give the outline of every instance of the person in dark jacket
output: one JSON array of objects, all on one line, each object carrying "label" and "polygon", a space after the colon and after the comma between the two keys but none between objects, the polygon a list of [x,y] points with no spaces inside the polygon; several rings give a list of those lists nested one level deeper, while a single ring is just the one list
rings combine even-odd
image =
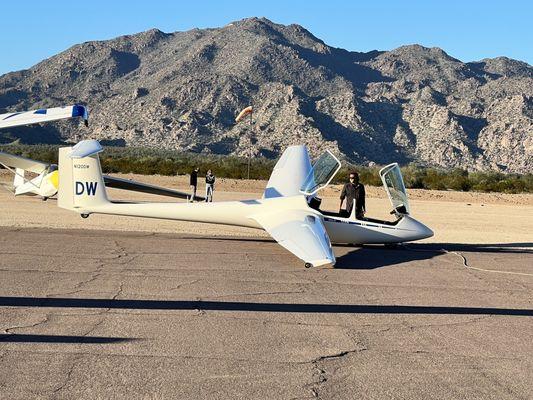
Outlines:
[{"label": "person in dark jacket", "polygon": [[215,177],[211,170],[208,170],[206,176],[206,197],[205,201],[208,202],[212,202],[214,187],[215,181]]},{"label": "person in dark jacket", "polygon": [[[365,191],[364,186],[359,181],[359,176],[357,172],[351,172],[349,175],[349,182],[346,183],[343,188],[340,197],[340,209],[339,213],[347,217],[351,216],[352,209],[355,202],[355,214],[357,219],[363,219],[366,211],[365,200]],[[346,210],[343,214],[342,206],[345,199],[346,199]]]},{"label": "person in dark jacket", "polygon": [[194,202],[195,196],[196,198],[197,186],[197,180],[199,168],[195,167],[191,173],[190,175],[190,179],[191,195],[189,199],[190,202]]}]

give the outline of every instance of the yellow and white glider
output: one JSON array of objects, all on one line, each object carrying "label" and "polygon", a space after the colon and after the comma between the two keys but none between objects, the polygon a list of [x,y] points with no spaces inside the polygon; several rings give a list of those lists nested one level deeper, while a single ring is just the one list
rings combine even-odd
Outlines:
[{"label": "yellow and white glider", "polygon": [[[0,152],[0,165],[14,173],[13,192],[17,195],[38,195],[45,199],[55,195],[58,189],[58,177],[57,166],[2,152]],[[10,128],[65,119],[78,118],[82,118],[88,127],[89,114],[87,108],[81,105],[73,105],[71,106],[59,107],[12,113],[0,114],[0,129],[5,128]],[[37,175],[31,179],[27,178],[26,173],[31,173]]]}]

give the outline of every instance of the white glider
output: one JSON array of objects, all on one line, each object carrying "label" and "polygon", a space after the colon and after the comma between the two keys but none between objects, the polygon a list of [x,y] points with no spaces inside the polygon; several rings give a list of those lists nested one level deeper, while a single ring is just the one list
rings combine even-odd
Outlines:
[{"label": "white glider", "polygon": [[355,216],[355,210],[350,217],[342,217],[338,214],[319,210],[320,201],[316,196],[317,192],[329,184],[340,167],[340,162],[328,151],[312,166],[305,146],[292,146],[286,150],[276,165],[262,199],[208,203],[124,203],[109,201],[107,194],[98,156],[103,149],[96,140],[82,141],[77,146],[59,148],[59,174],[61,183],[58,194],[58,206],[76,212],[85,218],[94,213],[166,219],[231,225],[264,229],[281,245],[305,262],[306,267],[336,264],[330,243],[398,243],[426,238],[434,235],[431,230],[410,216],[407,197],[398,165],[392,164],[379,171],[394,208],[393,212],[398,217],[394,222],[365,218],[359,221]]}]

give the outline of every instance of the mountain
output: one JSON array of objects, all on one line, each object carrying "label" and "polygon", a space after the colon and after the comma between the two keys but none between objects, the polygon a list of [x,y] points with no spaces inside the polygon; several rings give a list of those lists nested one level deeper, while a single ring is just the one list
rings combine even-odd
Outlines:
[{"label": "mountain", "polygon": [[[194,29],[186,32],[164,33],[156,29],[110,40],[79,44],[26,70],[6,74],[0,77],[0,112],[61,105],[76,102],[87,104],[91,111],[91,126],[88,130],[67,122],[22,132],[26,141],[75,141],[85,138],[111,139],[129,146],[146,146],[225,154],[247,154],[251,141],[254,153],[274,158],[289,144],[306,143],[314,155],[327,148],[354,163],[414,162],[432,166],[513,172],[533,172],[533,68],[526,63],[503,57],[466,63],[453,58],[440,49],[409,45],[391,51],[353,52],[329,46],[299,25],[280,25],[263,18],[249,18],[215,29]],[[254,130],[246,123],[234,124],[235,115],[248,104],[254,105]],[[17,137],[17,130],[12,130],[9,137]]]}]

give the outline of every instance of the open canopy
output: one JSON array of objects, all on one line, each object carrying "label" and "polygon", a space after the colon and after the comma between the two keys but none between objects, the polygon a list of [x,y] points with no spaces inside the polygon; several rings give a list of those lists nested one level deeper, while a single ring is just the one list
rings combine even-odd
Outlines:
[{"label": "open canopy", "polygon": [[381,169],[379,173],[386,191],[393,207],[394,211],[398,214],[409,214],[410,212],[409,203],[400,168],[396,162]]},{"label": "open canopy", "polygon": [[300,190],[300,192],[306,195],[313,195],[328,185],[341,167],[340,161],[328,150],[320,156],[314,164],[311,170],[307,176]]}]

